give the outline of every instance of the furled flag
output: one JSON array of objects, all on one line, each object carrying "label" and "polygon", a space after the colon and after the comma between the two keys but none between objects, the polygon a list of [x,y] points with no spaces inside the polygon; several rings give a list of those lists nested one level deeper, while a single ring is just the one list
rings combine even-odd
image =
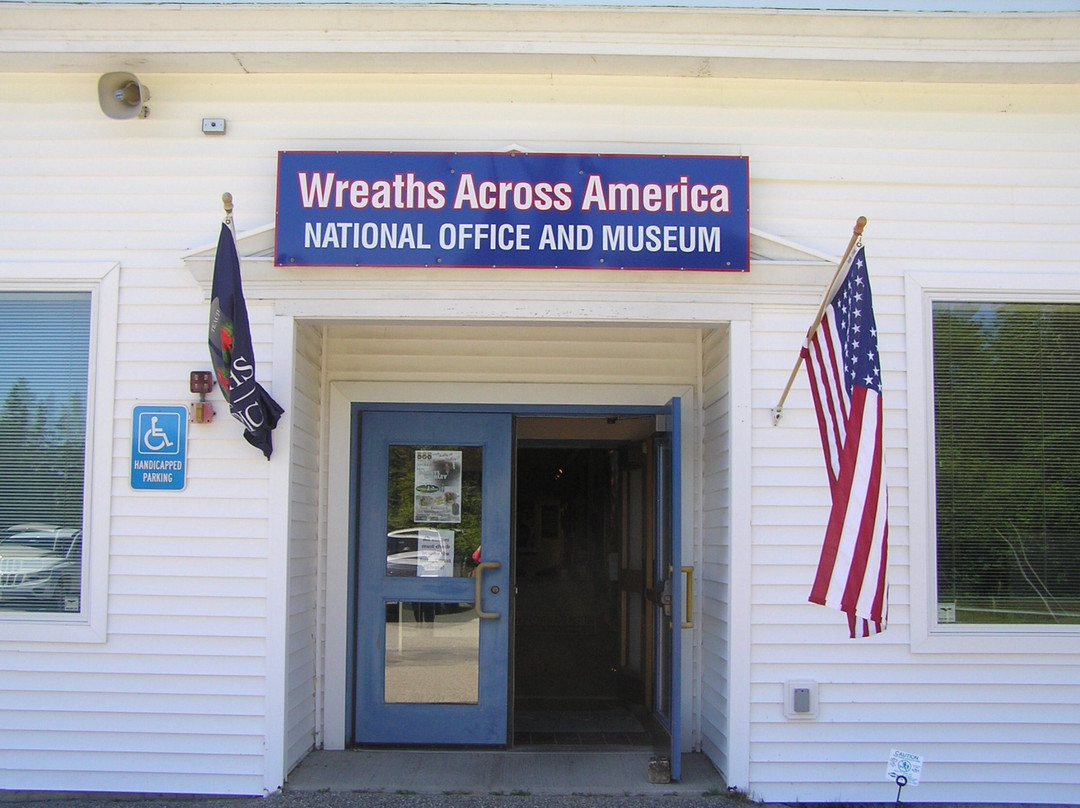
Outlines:
[{"label": "furled flag", "polygon": [[261,450],[268,460],[272,452],[272,431],[284,411],[257,382],[255,376],[255,361],[245,300],[243,295],[239,260],[232,232],[227,223],[223,223],[217,249],[212,287],[209,327],[209,346],[213,365],[219,386],[229,405],[232,416],[243,424],[245,440]]},{"label": "furled flag", "polygon": [[886,628],[888,605],[887,556],[888,551],[887,496],[883,450],[883,401],[876,326],[864,248],[860,244],[846,263],[846,275],[826,305],[820,324],[808,338],[802,354],[808,370],[829,480],[832,503],[818,569],[809,601],[846,612],[852,637],[867,637]]}]

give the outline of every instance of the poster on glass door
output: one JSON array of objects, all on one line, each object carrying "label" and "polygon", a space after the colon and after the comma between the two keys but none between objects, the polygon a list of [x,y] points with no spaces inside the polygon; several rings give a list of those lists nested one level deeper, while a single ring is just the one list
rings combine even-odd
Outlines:
[{"label": "poster on glass door", "polygon": [[462,452],[451,450],[421,450],[415,452],[414,489],[414,521],[418,523],[461,523],[462,463]]},{"label": "poster on glass door", "polygon": [[453,577],[454,547],[455,531],[446,529],[419,528],[417,575],[423,577]]}]

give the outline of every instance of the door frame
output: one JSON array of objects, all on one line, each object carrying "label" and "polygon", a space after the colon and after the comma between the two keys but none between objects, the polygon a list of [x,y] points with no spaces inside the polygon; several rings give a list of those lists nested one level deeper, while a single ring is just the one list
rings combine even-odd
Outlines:
[{"label": "door frame", "polygon": [[[693,559],[700,540],[697,523],[692,517],[695,504],[691,492],[699,487],[701,452],[693,415],[697,402],[696,391],[689,385],[591,385],[481,384],[453,383],[443,384],[342,381],[329,383],[326,535],[325,632],[323,649],[322,727],[321,740],[324,749],[344,749],[347,742],[353,689],[351,659],[353,652],[349,618],[355,607],[349,576],[350,563],[349,520],[353,504],[352,472],[355,449],[351,441],[354,404],[369,404],[380,409],[409,408],[510,412],[516,415],[553,416],[575,414],[583,415],[660,412],[672,398],[679,398],[682,425],[680,453],[683,484],[678,509],[683,530],[680,541],[683,559]],[[681,642],[682,697],[679,707],[680,742],[684,750],[692,747],[691,697],[693,676],[691,667],[693,641]]]}]

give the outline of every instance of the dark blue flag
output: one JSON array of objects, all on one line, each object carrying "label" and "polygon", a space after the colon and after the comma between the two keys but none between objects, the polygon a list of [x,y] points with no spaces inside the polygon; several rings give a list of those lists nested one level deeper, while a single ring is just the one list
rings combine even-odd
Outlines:
[{"label": "dark blue flag", "polygon": [[228,225],[223,222],[217,249],[212,287],[209,327],[209,342],[211,358],[219,386],[229,405],[232,416],[243,424],[245,440],[261,450],[268,460],[272,452],[271,433],[284,411],[270,396],[255,379],[255,361],[245,300],[243,295],[239,260],[232,232]]}]

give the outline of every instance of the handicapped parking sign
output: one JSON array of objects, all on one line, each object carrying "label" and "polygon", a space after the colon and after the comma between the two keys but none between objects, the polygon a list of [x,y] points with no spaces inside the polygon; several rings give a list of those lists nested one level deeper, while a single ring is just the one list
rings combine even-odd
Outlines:
[{"label": "handicapped parking sign", "polygon": [[182,490],[186,484],[186,447],[188,412],[185,406],[136,406],[133,410],[132,422],[131,487],[136,490]]}]

